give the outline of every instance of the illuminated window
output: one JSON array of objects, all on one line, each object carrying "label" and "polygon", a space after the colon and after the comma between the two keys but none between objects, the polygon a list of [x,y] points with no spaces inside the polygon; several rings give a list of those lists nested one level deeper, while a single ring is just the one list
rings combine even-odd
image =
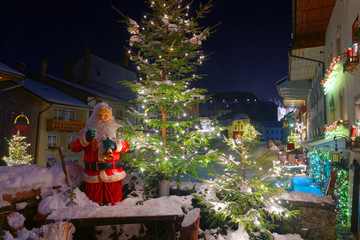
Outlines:
[{"label": "illuminated window", "polygon": [[358,17],[357,17],[352,26],[352,40],[354,44],[355,42],[355,34],[358,29],[358,26],[359,22]]}]

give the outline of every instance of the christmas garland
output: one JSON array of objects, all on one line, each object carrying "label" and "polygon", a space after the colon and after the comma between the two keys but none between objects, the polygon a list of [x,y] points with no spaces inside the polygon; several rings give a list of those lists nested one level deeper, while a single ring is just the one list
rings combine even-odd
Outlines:
[{"label": "christmas garland", "polygon": [[340,57],[339,55],[336,59],[335,57],[327,70],[327,72],[323,81],[321,81],[321,85],[324,89],[325,93],[325,96],[327,93],[336,81],[336,76],[339,70],[338,66],[339,66]]}]

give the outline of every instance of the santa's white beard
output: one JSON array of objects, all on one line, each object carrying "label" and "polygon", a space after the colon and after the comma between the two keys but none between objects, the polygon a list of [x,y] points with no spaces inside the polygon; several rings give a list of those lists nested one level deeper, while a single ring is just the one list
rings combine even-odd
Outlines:
[{"label": "santa's white beard", "polygon": [[96,131],[95,136],[98,141],[101,142],[107,139],[107,138],[111,139],[112,138],[116,138],[116,132],[120,125],[113,120],[103,121],[105,122],[94,121],[94,122],[90,124],[88,123],[87,127]]}]

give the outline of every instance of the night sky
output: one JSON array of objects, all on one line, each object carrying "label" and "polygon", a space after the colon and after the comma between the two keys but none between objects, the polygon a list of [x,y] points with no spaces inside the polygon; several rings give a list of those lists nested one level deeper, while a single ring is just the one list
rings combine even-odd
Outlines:
[{"label": "night sky", "polygon": [[[129,37],[124,24],[116,22],[123,19],[110,5],[113,5],[125,14],[137,21],[148,11],[147,4],[142,0],[36,0],[32,1],[24,0],[1,0],[0,5],[0,62],[16,69],[19,62],[25,63],[27,72],[40,69],[40,59],[48,59],[48,73],[57,76],[62,77],[65,59],[75,63],[82,55],[86,45],[90,45],[90,51],[120,64],[126,41]],[[291,1],[276,1],[262,0],[254,1],[232,0],[213,0],[214,6],[210,14],[200,23],[204,26],[214,25],[222,20],[222,25],[217,27],[217,31],[204,42],[203,47],[206,53],[214,52],[198,71],[209,75],[197,83],[199,87],[207,88],[209,92],[243,91],[252,92],[258,97],[262,99],[269,97],[278,98],[275,83],[287,75],[288,59],[288,48],[291,41]],[[193,14],[200,1],[205,4],[205,0],[195,0],[191,8]]]}]

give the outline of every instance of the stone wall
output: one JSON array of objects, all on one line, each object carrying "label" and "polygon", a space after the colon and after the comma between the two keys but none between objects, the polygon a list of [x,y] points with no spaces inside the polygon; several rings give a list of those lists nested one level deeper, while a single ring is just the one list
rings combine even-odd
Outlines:
[{"label": "stone wall", "polygon": [[294,233],[300,234],[303,239],[308,240],[316,239],[327,240],[337,240],[336,225],[336,219],[335,204],[325,203],[310,202],[287,200],[283,200],[286,206],[292,209],[294,208],[299,210],[302,214],[290,222],[278,222],[279,227],[276,228],[275,231],[280,233],[284,233],[287,231]]}]

